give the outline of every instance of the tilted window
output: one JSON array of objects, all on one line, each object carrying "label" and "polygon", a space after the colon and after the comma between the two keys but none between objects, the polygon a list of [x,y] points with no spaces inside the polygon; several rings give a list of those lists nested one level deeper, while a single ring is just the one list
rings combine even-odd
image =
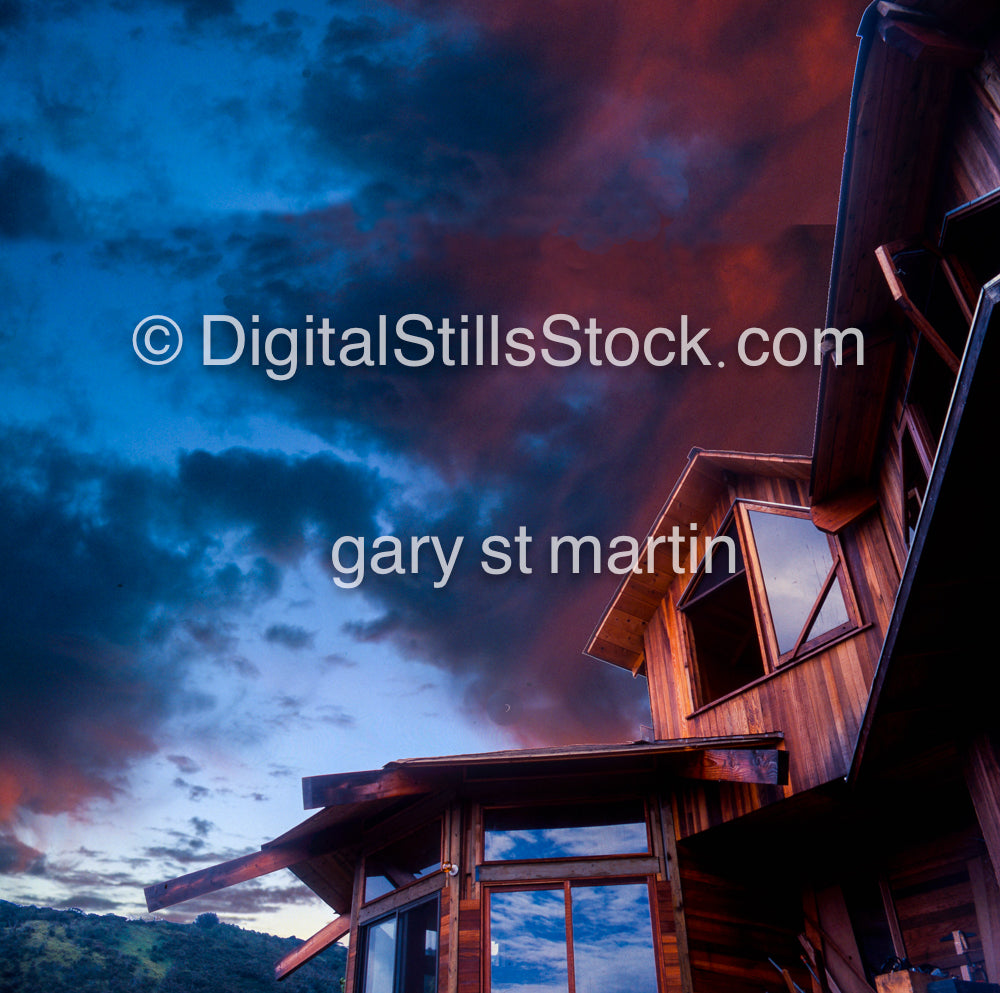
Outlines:
[{"label": "tilted window", "polygon": [[806,510],[737,500],[718,534],[710,541],[706,553],[678,604],[687,621],[688,642],[695,675],[697,706],[706,705],[856,629],[860,621],[838,540],[814,527]]},{"label": "tilted window", "polygon": [[364,900],[367,902],[411,884],[441,867],[442,828],[440,820],[435,820],[389,845],[366,856]]}]

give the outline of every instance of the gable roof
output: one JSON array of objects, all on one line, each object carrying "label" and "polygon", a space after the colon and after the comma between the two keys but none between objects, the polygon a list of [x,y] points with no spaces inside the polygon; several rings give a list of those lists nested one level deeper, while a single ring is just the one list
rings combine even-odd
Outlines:
[{"label": "gable roof", "polygon": [[[721,451],[705,451],[694,447],[689,454],[687,465],[671,492],[644,542],[643,547],[652,539],[678,533],[688,537],[690,524],[703,522],[727,490],[727,477],[734,473],[805,480],[809,478],[810,460],[807,456],[769,455]],[[643,633],[646,624],[656,611],[675,575],[672,565],[670,550],[661,548],[653,555],[653,572],[633,571],[625,576],[586,645],[585,654],[639,674],[644,664]]]}]

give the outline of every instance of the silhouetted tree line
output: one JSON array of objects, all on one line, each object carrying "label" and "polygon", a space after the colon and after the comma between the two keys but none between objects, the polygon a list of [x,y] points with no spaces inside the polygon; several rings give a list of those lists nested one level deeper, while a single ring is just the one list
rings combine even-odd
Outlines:
[{"label": "silhouetted tree line", "polygon": [[121,993],[142,990],[151,993],[253,993],[281,989],[286,993],[339,993],[347,953],[335,945],[280,984],[273,977],[273,965],[300,941],[249,931],[220,922],[215,914],[201,914],[193,924],[130,920],[112,915],[85,914],[79,911],[26,907],[0,900],[0,993]]}]

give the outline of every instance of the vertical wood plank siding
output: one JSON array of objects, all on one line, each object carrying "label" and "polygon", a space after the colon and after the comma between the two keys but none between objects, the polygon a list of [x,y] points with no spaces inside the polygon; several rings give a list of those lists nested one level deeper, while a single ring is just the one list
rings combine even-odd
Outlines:
[{"label": "vertical wood plank siding", "polygon": [[[882,516],[874,510],[846,527],[839,536],[864,624],[868,628],[807,659],[791,665],[739,693],[696,712],[685,625],[675,606],[698,563],[687,561],[684,572],[676,578],[646,629],[645,647],[654,729],[660,739],[783,731],[789,756],[789,783],[784,789],[740,784],[680,785],[678,814],[680,839],[734,818],[787,795],[831,781],[846,774],[892,606],[892,595],[899,581],[899,566],[891,550]],[[741,475],[732,479],[731,492],[740,498],[797,506],[808,506],[806,483],[793,480]],[[730,507],[728,496],[715,506],[699,536],[701,540],[716,533]]]}]

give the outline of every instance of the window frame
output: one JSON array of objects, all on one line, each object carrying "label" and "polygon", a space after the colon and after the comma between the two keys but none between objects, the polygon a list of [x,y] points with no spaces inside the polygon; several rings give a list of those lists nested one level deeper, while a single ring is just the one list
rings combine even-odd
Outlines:
[{"label": "window frame", "polygon": [[[391,840],[383,842],[365,851],[362,861],[361,874],[361,906],[365,907],[392,896],[404,892],[441,872],[444,859],[444,849],[445,845],[443,816],[437,815],[396,836]],[[391,890],[368,897],[367,892],[369,873],[369,861],[385,850],[426,829],[436,823],[439,837],[438,848],[439,856],[436,868],[416,877],[400,886],[394,886]]]},{"label": "window frame", "polygon": [[483,889],[481,939],[481,980],[484,993],[493,993],[492,961],[492,901],[495,894],[537,891],[561,892],[563,897],[565,910],[565,941],[567,972],[567,993],[576,993],[575,957],[572,909],[572,891],[573,887],[603,886],[645,885],[648,904],[651,946],[657,991],[663,989],[661,938],[661,926],[655,880],[653,874],[636,874],[607,877],[593,877],[584,873],[576,874],[570,872],[560,877],[542,880],[529,878],[500,883],[485,884]]},{"label": "window frame", "polygon": [[[830,568],[792,647],[782,653],[779,647],[773,614],[750,516],[752,511],[811,521],[808,509],[800,506],[738,497],[730,506],[713,538],[717,539],[734,529],[743,568],[702,593],[697,590],[705,569],[704,553],[677,602],[677,610],[683,619],[683,635],[688,659],[696,710],[709,706],[828,647],[832,644],[861,630],[864,624],[845,555],[839,537],[816,529],[826,538],[830,554]],[[761,662],[761,671],[756,677],[738,687],[707,699],[705,661],[699,661],[697,638],[688,610],[729,585],[743,581],[747,584]],[[834,583],[838,584],[847,615],[846,621],[812,638],[808,638],[809,631],[824,604]],[[712,562],[720,561],[719,545],[715,546]]]},{"label": "window frame", "polygon": [[[571,866],[575,863],[616,862],[624,864],[623,860],[643,860],[655,857],[648,805],[641,797],[630,796],[598,800],[574,799],[563,799],[531,803],[486,803],[482,805],[478,828],[478,850],[481,855],[479,862],[481,878],[489,877],[496,878],[510,874],[511,870],[503,870],[499,867],[562,865]],[[568,807],[614,807],[626,802],[638,804],[642,811],[642,821],[646,835],[646,849],[642,852],[620,852],[601,854],[569,855],[534,858],[486,860],[486,824],[491,810],[536,810],[540,809],[555,810]]]},{"label": "window frame", "polygon": [[[433,892],[416,896],[410,901],[387,908],[384,913],[373,914],[363,922],[359,921],[357,963],[355,969],[355,982],[354,989],[360,993],[364,993],[369,967],[368,937],[372,928],[392,918],[398,921],[399,917],[425,905],[434,904],[435,913],[437,941],[435,949],[434,973],[437,981],[441,970],[441,887],[437,887]],[[400,964],[399,953],[403,930],[398,925],[393,939],[394,943],[392,993],[397,993],[400,986],[400,978],[397,971]],[[395,896],[401,891],[397,890],[378,899],[386,899]]]}]

